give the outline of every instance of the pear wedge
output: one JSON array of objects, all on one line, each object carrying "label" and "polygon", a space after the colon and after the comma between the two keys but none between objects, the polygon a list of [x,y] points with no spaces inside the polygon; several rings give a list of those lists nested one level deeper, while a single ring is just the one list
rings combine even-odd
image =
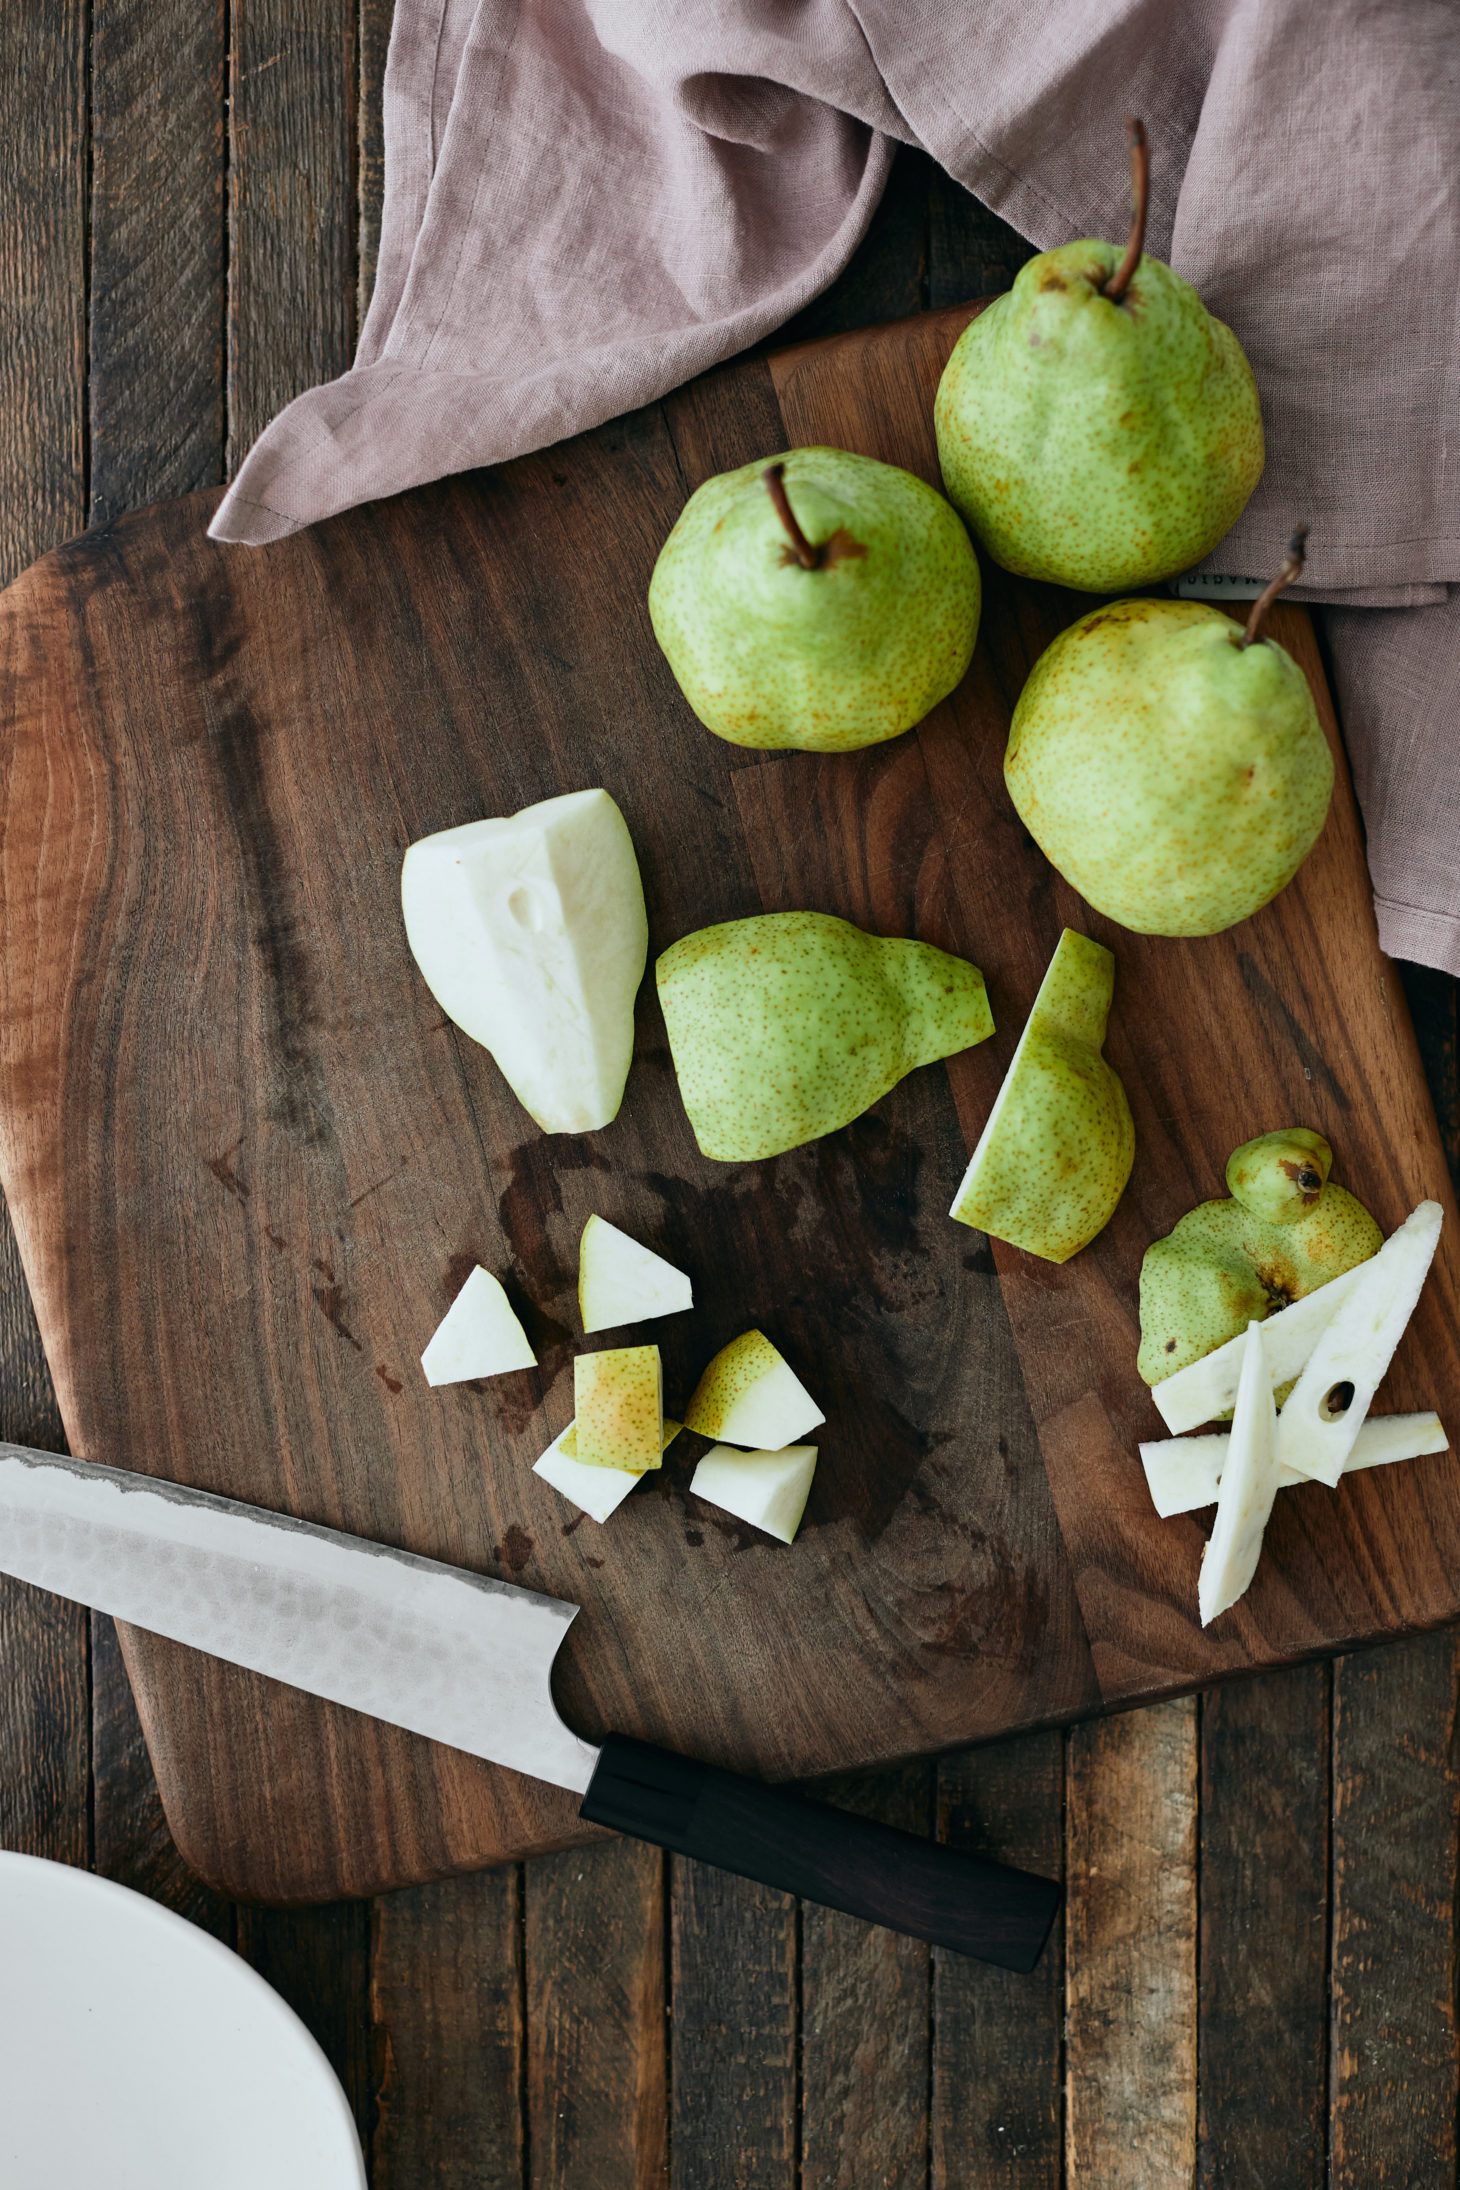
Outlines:
[{"label": "pear wedge", "polygon": [[690,1484],[691,1493],[786,1543],[794,1541],[808,1499],[816,1465],[818,1448],[810,1445],[794,1445],[774,1451],[742,1451],[718,1444],[700,1460]]},{"label": "pear wedge", "polygon": [[536,1356],[500,1282],[480,1265],[471,1272],[420,1357],[428,1383],[435,1386],[487,1377],[536,1366]]},{"label": "pear wedge", "polygon": [[693,1307],[692,1281],[680,1270],[597,1214],[590,1216],[580,1238],[578,1303],[585,1333],[681,1312]]},{"label": "pear wedge", "polygon": [[[533,1471],[600,1524],[605,1523],[645,1472],[584,1464],[577,1458],[576,1417],[535,1461]],[[666,1451],[682,1426],[666,1418],[663,1428],[662,1449]]]},{"label": "pear wedge", "polygon": [[[1331,1487],[1338,1481],[1373,1398],[1418,1301],[1438,1243],[1443,1216],[1439,1203],[1425,1200],[1358,1271],[1354,1286],[1320,1334],[1281,1415],[1276,1452],[1280,1464]],[[1340,1410],[1335,1395],[1350,1386],[1352,1395]]]},{"label": "pear wedge", "polygon": [[1278,1484],[1275,1448],[1277,1418],[1271,1378],[1264,1357],[1262,1322],[1254,1318],[1248,1325],[1234,1418],[1212,1532],[1204,1551],[1199,1578],[1199,1614],[1204,1627],[1240,1599],[1254,1576]]},{"label": "pear wedge", "polygon": [[[1139,1451],[1155,1510],[1163,1519],[1215,1504],[1230,1448],[1230,1432],[1223,1431],[1140,1443]],[[1430,1411],[1367,1417],[1343,1466],[1345,1475],[1446,1451],[1450,1442],[1438,1415]],[[1291,1469],[1278,1466],[1278,1489],[1291,1488],[1307,1480]]]},{"label": "pear wedge", "polygon": [[751,1329],[722,1349],[706,1367],[685,1410],[685,1426],[696,1433],[728,1444],[766,1451],[781,1451],[825,1421],[825,1416],[775,1346],[758,1330]]},{"label": "pear wedge", "polygon": [[1067,928],[1051,961],[1000,1090],[949,1212],[955,1219],[1052,1262],[1063,1263],[1092,1240],[1111,1216],[1131,1173],[1135,1133],[1123,1085],[1101,1054],[1113,992],[1115,960],[1105,947]]},{"label": "pear wedge", "polygon": [[574,1362],[576,1458],[584,1466],[616,1469],[635,1474],[661,1467],[664,1446],[661,1361],[657,1345],[604,1350],[578,1355]]}]

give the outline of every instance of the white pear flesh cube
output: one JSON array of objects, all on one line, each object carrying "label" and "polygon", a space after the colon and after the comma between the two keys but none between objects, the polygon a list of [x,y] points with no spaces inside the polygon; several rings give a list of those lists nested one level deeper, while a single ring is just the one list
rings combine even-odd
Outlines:
[{"label": "white pear flesh cube", "polygon": [[798,1444],[773,1451],[744,1451],[718,1444],[700,1460],[690,1484],[691,1493],[788,1544],[794,1540],[807,1503],[816,1466],[818,1447]]},{"label": "white pear flesh cube", "polygon": [[[1164,1519],[1215,1504],[1230,1444],[1228,1431],[1142,1442],[1139,1451],[1155,1511]],[[1439,1416],[1431,1411],[1370,1416],[1361,1427],[1344,1467],[1344,1475],[1447,1451],[1449,1442]],[[1307,1480],[1291,1469],[1278,1466],[1278,1489],[1291,1488]]]},{"label": "white pear flesh cube", "polygon": [[[1151,1397],[1168,1429],[1178,1435],[1229,1413],[1235,1402],[1246,1340],[1244,1332],[1152,1387]],[[1360,1264],[1264,1319],[1264,1352],[1274,1388],[1298,1377],[1323,1330],[1347,1297],[1365,1264]]]},{"label": "white pear flesh cube", "polygon": [[[640,1480],[643,1471],[587,1466],[576,1457],[576,1417],[535,1461],[533,1471],[601,1526]],[[666,1418],[663,1428],[662,1450],[667,1448],[682,1426]]]},{"label": "white pear flesh cube", "polygon": [[760,1331],[752,1329],[730,1343],[714,1357],[702,1375],[685,1411],[685,1425],[700,1435],[753,1450],[774,1451],[787,1447],[825,1421],[825,1416],[782,1355]]},{"label": "white pear flesh cube", "polygon": [[536,1356],[499,1281],[479,1265],[471,1272],[421,1356],[421,1365],[429,1384],[437,1386],[487,1377],[536,1366]]},{"label": "white pear flesh cube", "polygon": [[1238,1601],[1254,1577],[1277,1488],[1276,1435],[1277,1417],[1270,1374],[1265,1361],[1261,1321],[1251,1320],[1245,1338],[1245,1355],[1213,1528],[1202,1559],[1198,1592],[1200,1620],[1204,1627]]},{"label": "white pear flesh cube", "polygon": [[588,1333],[685,1311],[693,1307],[692,1281],[676,1267],[603,1218],[595,1215],[589,1217],[580,1240],[579,1277],[579,1303],[584,1332]]},{"label": "white pear flesh cube", "polygon": [[402,906],[410,949],[437,1003],[463,1031],[490,1051],[519,1100],[545,1133],[583,1133],[605,1126],[619,1110],[633,1049],[634,1001],[647,961],[647,922],[639,871],[627,824],[608,792],[593,788],[544,801],[509,817],[480,820],[421,839],[407,849],[401,877]]},{"label": "white pear flesh cube", "polygon": [[602,1350],[577,1356],[574,1363],[576,1457],[582,1464],[640,1473],[661,1467],[663,1444],[662,1369],[657,1345]]},{"label": "white pear flesh cube", "polygon": [[[1440,1204],[1427,1200],[1396,1230],[1369,1261],[1359,1265],[1352,1288],[1319,1337],[1281,1414],[1276,1455],[1280,1464],[1331,1487],[1337,1483],[1374,1396],[1416,1306],[1438,1243],[1443,1215]],[[1340,1387],[1352,1387],[1352,1397],[1340,1411],[1332,1398]]]}]

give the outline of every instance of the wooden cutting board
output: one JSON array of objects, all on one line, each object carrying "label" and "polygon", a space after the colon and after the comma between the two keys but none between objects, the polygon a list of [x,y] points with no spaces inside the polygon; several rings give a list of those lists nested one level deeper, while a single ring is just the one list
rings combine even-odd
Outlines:
[{"label": "wooden cutting board", "polygon": [[[653,640],[643,601],[653,559],[688,491],[713,472],[799,442],[836,442],[935,476],[931,395],[965,309],[738,365],[569,445],[345,516],[264,551],[209,544],[210,494],[144,511],[47,556],[0,601],[0,706],[5,742],[0,1110],[4,1178],[73,1450],[379,1538],[581,1602],[557,1682],[565,1714],[589,1737],[613,1727],[772,1776],[809,1776],[1063,1720],[1460,1615],[1460,1469],[1447,1455],[1280,1497],[1259,1578],[1237,1611],[1203,1635],[1194,1610],[1204,1519],[1156,1520],[1134,1448],[1161,1425],[1134,1368],[1142,1249],[1220,1183],[1233,1144],[1290,1122],[1317,1126],[1386,1230],[1427,1194],[1451,1209],[1439,1265],[1386,1388],[1387,1407],[1435,1405],[1460,1432],[1459,1229],[1399,982],[1378,949],[1347,770],[1320,846],[1275,906],[1219,938],[1185,942],[1130,937],[1084,908],[1025,838],[1001,784],[1007,718],[1031,661],[1089,601],[986,574],[984,629],[969,678],[915,733],[860,756],[758,755],[717,742],[693,720]],[[913,1077],[850,1129],[761,1166],[719,1167],[699,1157],[679,1104],[651,979],[639,999],[637,1058],[619,1119],[582,1140],[539,1135],[485,1055],[443,1020],[406,954],[396,896],[403,849],[424,833],[596,783],[619,799],[639,850],[655,950],[709,921],[808,906],[965,953],[987,973],[996,1039]],[[123,1641],[172,1827],[189,1862],[227,1893],[283,1900],[365,1893],[584,1839],[573,1798],[131,1630]],[[802,1535],[786,1550],[690,1498],[693,1438],[600,1531],[529,1472],[572,1408],[577,1236],[597,1210],[693,1273],[696,1312],[644,1329],[664,1348],[667,1397],[682,1402],[709,1353],[752,1322],[773,1336],[827,1409],[821,1463]],[[985,1242],[944,1213],[1063,924],[1109,942],[1119,962],[1109,1053],[1129,1092],[1139,1139],[1133,1182],[1106,1233],[1064,1269]],[[416,1357],[474,1260],[503,1275],[541,1358],[538,1372],[432,1392]],[[1272,625],[1305,665],[1337,742],[1307,618],[1289,608]]]}]

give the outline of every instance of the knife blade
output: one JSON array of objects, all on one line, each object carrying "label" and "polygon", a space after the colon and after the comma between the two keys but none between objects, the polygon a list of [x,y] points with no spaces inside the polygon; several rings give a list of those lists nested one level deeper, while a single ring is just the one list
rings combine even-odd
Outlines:
[{"label": "knife blade", "polygon": [[1057,1884],[614,1733],[596,1747],[565,1725],[550,1693],[553,1662],[578,1606],[371,1541],[148,1476],[73,1458],[0,1443],[0,1570],[261,1674],[583,1795],[582,1818],[1004,1967],[1033,1969],[1061,1898]]}]

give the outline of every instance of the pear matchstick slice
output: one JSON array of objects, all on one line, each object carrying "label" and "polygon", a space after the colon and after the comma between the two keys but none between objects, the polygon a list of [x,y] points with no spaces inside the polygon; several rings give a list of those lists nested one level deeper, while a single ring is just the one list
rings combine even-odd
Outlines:
[{"label": "pear matchstick slice", "polygon": [[1276,1452],[1280,1464],[1331,1487],[1337,1483],[1376,1392],[1418,1301],[1438,1243],[1443,1214],[1439,1203],[1425,1200],[1357,1273],[1355,1284],[1318,1339],[1281,1414]]},{"label": "pear matchstick slice", "polygon": [[579,1278],[579,1307],[585,1333],[673,1314],[693,1307],[692,1284],[686,1274],[597,1214],[590,1216],[580,1239]]},{"label": "pear matchstick slice", "polygon": [[536,1365],[536,1356],[499,1281],[479,1265],[472,1271],[420,1357],[428,1383],[437,1386],[501,1374]]},{"label": "pear matchstick slice", "polygon": [[[1140,1443],[1139,1451],[1155,1510],[1164,1519],[1215,1504],[1230,1445],[1230,1433],[1224,1431]],[[1362,1426],[1344,1467],[1344,1475],[1446,1451],[1449,1440],[1438,1415],[1430,1411],[1369,1417]],[[1289,1468],[1278,1467],[1278,1489],[1291,1488],[1307,1480]]]},{"label": "pear matchstick slice", "polygon": [[700,1460],[690,1484],[691,1493],[788,1544],[794,1540],[808,1499],[817,1460],[818,1447],[798,1444],[775,1451],[743,1451],[718,1444]]},{"label": "pear matchstick slice", "polygon": [[1261,1322],[1254,1318],[1248,1325],[1234,1418],[1213,1528],[1202,1559],[1198,1592],[1199,1612],[1203,1628],[1237,1602],[1253,1579],[1277,1487],[1275,1448],[1277,1418],[1271,1378],[1265,1362]]},{"label": "pear matchstick slice", "polygon": [[[532,1470],[599,1524],[605,1523],[645,1472],[585,1465],[577,1458],[576,1417],[535,1462]],[[662,1450],[667,1450],[682,1425],[666,1418],[663,1428]]]},{"label": "pear matchstick slice", "polygon": [[698,1434],[730,1444],[763,1451],[782,1451],[826,1418],[774,1345],[759,1330],[751,1329],[722,1349],[706,1367],[685,1410],[685,1425]]},{"label": "pear matchstick slice", "polygon": [[618,1469],[635,1474],[661,1467],[663,1446],[662,1373],[658,1346],[651,1345],[599,1351],[578,1355],[574,1361],[576,1458],[584,1466]]},{"label": "pear matchstick slice", "polygon": [[[1168,1429],[1176,1436],[1225,1415],[1234,1405],[1245,1345],[1244,1332],[1152,1387],[1151,1396]],[[1367,1264],[1359,1264],[1263,1320],[1264,1353],[1275,1387],[1298,1378],[1325,1326],[1330,1322]]]}]

